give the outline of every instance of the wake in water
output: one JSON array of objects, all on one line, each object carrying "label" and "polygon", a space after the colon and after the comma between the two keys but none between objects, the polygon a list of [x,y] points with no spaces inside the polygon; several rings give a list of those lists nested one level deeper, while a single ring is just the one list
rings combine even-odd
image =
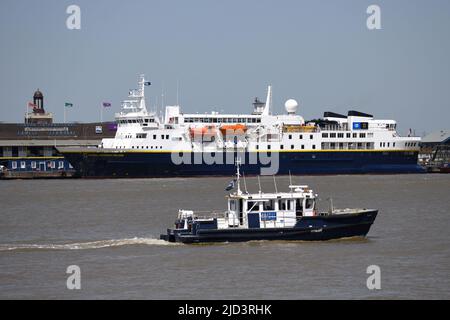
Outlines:
[{"label": "wake in water", "polygon": [[0,251],[28,250],[34,250],[38,249],[43,250],[77,250],[96,249],[112,247],[117,247],[131,245],[158,245],[162,246],[167,245],[175,245],[174,243],[170,243],[166,241],[158,239],[152,238],[139,238],[135,237],[135,238],[111,240],[102,240],[96,241],[75,243],[59,244],[0,244]]}]

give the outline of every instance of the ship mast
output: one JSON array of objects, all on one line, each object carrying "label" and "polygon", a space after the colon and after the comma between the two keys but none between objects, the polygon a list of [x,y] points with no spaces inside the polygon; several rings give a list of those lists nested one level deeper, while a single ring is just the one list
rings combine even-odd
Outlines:
[{"label": "ship mast", "polygon": [[240,166],[241,162],[240,158],[237,158],[235,162],[236,164],[237,171],[236,173],[237,189],[237,194],[239,195],[243,194],[242,193],[240,186]]}]

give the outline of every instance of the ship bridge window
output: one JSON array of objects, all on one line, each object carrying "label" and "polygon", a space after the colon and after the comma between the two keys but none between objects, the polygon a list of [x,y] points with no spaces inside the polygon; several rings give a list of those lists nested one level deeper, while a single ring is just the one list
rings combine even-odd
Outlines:
[{"label": "ship bridge window", "polygon": [[279,200],[278,203],[278,209],[281,210],[285,211],[286,209],[286,200]]},{"label": "ship bridge window", "polygon": [[263,204],[263,210],[266,211],[274,210],[274,204],[273,200],[267,200],[269,201],[264,201]]},{"label": "ship bridge window", "polygon": [[346,138],[350,138],[351,136],[350,132],[349,134],[348,132],[346,135]]},{"label": "ship bridge window", "polygon": [[336,133],[330,133],[330,138],[336,138]]},{"label": "ship bridge window", "polygon": [[365,138],[366,136],[366,134],[364,133],[360,133],[360,138]]},{"label": "ship bridge window", "polygon": [[338,133],[338,138],[344,138],[344,133]]},{"label": "ship bridge window", "polygon": [[353,138],[357,138],[357,133],[353,133],[352,136]]},{"label": "ship bridge window", "polygon": [[328,138],[328,133],[322,133],[322,138]]},{"label": "ship bridge window", "polygon": [[250,212],[254,212],[259,211],[259,206],[258,202],[250,201],[248,201],[247,204],[247,211]]},{"label": "ship bridge window", "polygon": [[308,198],[307,197],[305,204],[305,209],[312,209],[314,206],[314,199]]},{"label": "ship bridge window", "polygon": [[297,200],[296,198],[296,213],[300,214],[301,215],[303,211],[303,203],[302,199],[298,198]]},{"label": "ship bridge window", "polygon": [[231,211],[235,211],[236,209],[236,202],[237,201],[233,200],[229,202],[229,210]]}]

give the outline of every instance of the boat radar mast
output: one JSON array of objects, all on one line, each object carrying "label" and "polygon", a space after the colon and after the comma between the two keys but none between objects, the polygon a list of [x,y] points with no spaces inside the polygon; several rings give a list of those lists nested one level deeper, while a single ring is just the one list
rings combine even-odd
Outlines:
[{"label": "boat radar mast", "polygon": [[237,194],[239,195],[243,194],[242,193],[240,186],[240,167],[241,161],[239,157],[235,162],[236,164],[236,174],[237,190]]},{"label": "boat radar mast", "polygon": [[123,100],[122,107],[125,109],[133,109],[130,111],[142,111],[147,112],[146,104],[145,99],[145,86],[147,86],[151,85],[151,82],[145,80],[145,75],[141,74],[139,77],[138,85],[138,89],[133,89],[129,91],[128,99],[124,101]]}]

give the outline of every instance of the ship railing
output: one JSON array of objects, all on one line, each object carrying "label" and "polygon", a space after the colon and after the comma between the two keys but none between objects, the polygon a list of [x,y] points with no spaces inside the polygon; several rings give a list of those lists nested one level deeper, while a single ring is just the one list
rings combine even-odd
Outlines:
[{"label": "ship railing", "polygon": [[284,125],[282,131],[285,133],[295,133],[300,132],[305,133],[311,133],[320,132],[320,128],[316,126],[312,126],[292,125]]},{"label": "ship railing", "polygon": [[198,211],[194,212],[194,218],[197,219],[203,219],[220,218],[224,218],[227,216],[227,212],[229,211],[224,211],[215,210],[211,211]]},{"label": "ship railing", "polygon": [[322,126],[321,129],[323,131],[350,131],[347,125],[340,126],[336,125],[329,125],[325,126]]}]

